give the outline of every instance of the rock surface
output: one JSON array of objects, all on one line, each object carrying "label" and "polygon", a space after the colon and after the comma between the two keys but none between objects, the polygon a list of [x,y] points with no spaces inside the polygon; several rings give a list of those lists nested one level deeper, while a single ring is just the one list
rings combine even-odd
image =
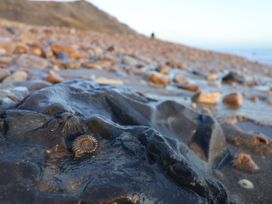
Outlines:
[{"label": "rock surface", "polygon": [[[0,198],[2,202],[8,201],[17,202],[23,197],[25,202],[36,200],[47,202],[55,202],[60,199],[69,202],[77,200],[110,203],[108,202],[125,203],[147,203],[151,202],[174,203],[229,203],[228,193],[223,185],[209,174],[209,163],[216,164],[225,152],[225,144],[220,127],[211,117],[199,115],[191,110],[173,101],[168,101],[152,106],[155,101],[148,98],[141,94],[125,89],[117,91],[113,86],[99,86],[83,80],[63,83],[45,88],[35,92],[23,101],[17,108],[7,110],[1,114],[0,127],[1,146],[0,169],[1,182],[0,187],[5,196]],[[73,158],[72,145],[74,140],[84,133],[94,135],[98,142],[98,148],[94,157]],[[202,151],[203,156],[207,157],[208,161],[203,160],[192,150],[187,146],[195,142]]]}]

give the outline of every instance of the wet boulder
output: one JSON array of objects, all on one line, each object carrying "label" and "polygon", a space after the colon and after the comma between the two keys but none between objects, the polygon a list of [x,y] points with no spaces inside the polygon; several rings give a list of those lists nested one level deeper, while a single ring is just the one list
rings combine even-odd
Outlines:
[{"label": "wet boulder", "polygon": [[[70,203],[78,201],[109,203],[113,202],[120,203],[229,203],[228,193],[224,186],[210,174],[210,169],[217,164],[226,152],[225,139],[220,127],[214,119],[209,116],[201,115],[182,105],[172,101],[161,102],[149,98],[140,93],[127,89],[116,88],[108,85],[99,85],[83,80],[62,83],[36,91],[26,98],[15,108],[4,111],[0,116],[0,145],[12,144],[13,148],[2,149],[3,160],[19,156],[24,160],[30,160],[35,167],[39,167],[39,173],[31,183],[30,190],[35,201],[40,202],[61,202]],[[74,157],[75,141],[82,135],[87,135],[98,144],[93,154],[87,154],[81,157]],[[86,140],[81,143],[75,142],[81,152],[86,151]],[[197,153],[191,146],[194,142],[201,151]],[[3,202],[11,198],[11,194],[6,194],[10,196],[0,198]],[[14,171],[9,173],[16,177],[19,172]],[[1,174],[1,178],[7,176],[7,172]],[[30,182],[20,178],[21,183]],[[23,191],[22,197],[30,195]],[[11,164],[17,159],[10,159]]]}]

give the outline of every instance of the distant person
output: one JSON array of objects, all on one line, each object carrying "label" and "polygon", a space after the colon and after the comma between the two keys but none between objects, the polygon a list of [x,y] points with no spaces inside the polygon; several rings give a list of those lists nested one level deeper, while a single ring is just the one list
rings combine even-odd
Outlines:
[{"label": "distant person", "polygon": [[151,34],[151,39],[155,39],[155,33],[153,31]]}]

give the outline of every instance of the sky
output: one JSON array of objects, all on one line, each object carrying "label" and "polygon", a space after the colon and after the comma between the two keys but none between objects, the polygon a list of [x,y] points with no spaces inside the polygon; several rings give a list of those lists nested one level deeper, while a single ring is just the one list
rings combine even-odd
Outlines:
[{"label": "sky", "polygon": [[181,43],[192,46],[205,48],[220,47],[229,48],[227,47],[252,48],[272,48],[272,0],[133,0],[89,0],[89,1],[128,25],[142,34],[149,35],[154,31],[158,38]]}]

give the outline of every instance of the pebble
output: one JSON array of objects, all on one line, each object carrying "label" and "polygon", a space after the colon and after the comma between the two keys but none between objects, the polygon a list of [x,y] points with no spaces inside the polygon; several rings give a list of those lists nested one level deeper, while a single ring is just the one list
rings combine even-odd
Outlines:
[{"label": "pebble", "polygon": [[181,76],[177,76],[174,78],[174,82],[182,84],[186,84],[190,82],[189,81],[186,77]]},{"label": "pebble", "polygon": [[10,38],[6,38],[8,39],[0,39],[0,48],[6,51],[6,53],[9,53],[10,54],[14,52],[15,47],[13,43],[12,43]]},{"label": "pebble", "polygon": [[168,77],[155,73],[152,73],[150,77],[150,81],[154,84],[159,85],[161,85],[165,87],[170,83],[170,81]]},{"label": "pebble", "polygon": [[254,103],[255,103],[261,100],[260,99],[258,96],[253,96],[249,99]]},{"label": "pebble", "polygon": [[195,109],[197,108],[197,104],[196,103],[192,103],[192,108]]},{"label": "pebble", "polygon": [[5,49],[4,48],[0,48],[0,55],[5,55],[7,53]]},{"label": "pebble", "polygon": [[73,48],[65,45],[55,44],[51,46],[51,49],[55,56],[57,56],[63,53],[63,54],[67,54],[69,56],[74,59],[80,59],[81,57],[79,53]]},{"label": "pebble", "polygon": [[165,64],[171,67],[176,68],[183,70],[187,70],[187,67],[183,64],[177,62],[177,61],[172,60],[170,61],[169,61]]},{"label": "pebble", "polygon": [[209,81],[216,81],[218,78],[217,74],[215,73],[211,73],[205,78]]},{"label": "pebble", "polygon": [[162,74],[166,75],[170,74],[171,71],[169,67],[165,66],[158,66],[156,69],[156,71]]},{"label": "pebble", "polygon": [[44,47],[42,50],[43,56],[42,54],[43,57],[48,59],[53,57],[54,55],[50,47]]},{"label": "pebble", "polygon": [[96,78],[96,83],[101,84],[116,85],[122,85],[125,83],[123,81],[119,80],[110,79],[102,78],[98,78],[97,80]]},{"label": "pebble", "polygon": [[3,80],[3,83],[8,84],[6,83],[22,82],[27,80],[28,76],[27,72],[23,71],[17,71],[7,77]]},{"label": "pebble", "polygon": [[31,54],[41,57],[44,55],[42,48],[42,46],[38,44],[34,43],[33,45],[32,43],[30,50],[31,50]]},{"label": "pebble", "polygon": [[202,89],[198,86],[196,85],[181,85],[183,84],[177,86],[178,88],[186,90],[192,92],[198,92]]},{"label": "pebble", "polygon": [[225,96],[224,95],[223,101],[224,103],[229,105],[232,106],[238,107],[242,106],[244,99],[243,100],[243,95],[239,93],[233,93],[229,94]]},{"label": "pebble", "polygon": [[233,162],[234,167],[239,170],[250,172],[252,173],[258,171],[259,169],[259,168],[252,158],[251,155],[243,153],[241,153],[237,156],[236,157]]},{"label": "pebble", "polygon": [[48,74],[47,81],[53,84],[61,83],[63,80],[63,78],[57,73],[51,70],[50,70]]},{"label": "pebble", "polygon": [[252,182],[246,179],[242,179],[241,180],[240,179],[238,183],[242,188],[249,189],[254,189],[254,186]]},{"label": "pebble", "polygon": [[25,54],[22,54],[16,61],[16,65],[19,67],[30,68],[45,69],[49,66],[49,62],[47,60],[37,56]]},{"label": "pebble", "polygon": [[22,43],[18,43],[16,46],[15,51],[13,51],[17,54],[24,54],[28,52],[29,50],[29,48],[26,44]]},{"label": "pebble", "polygon": [[222,82],[225,83],[236,83],[243,84],[245,81],[244,77],[235,72],[232,71],[228,72],[224,77],[223,75]]},{"label": "pebble", "polygon": [[7,69],[1,69],[0,72],[0,81],[4,79],[5,78],[10,75],[10,71]]},{"label": "pebble", "polygon": [[0,56],[0,64],[7,65],[11,64],[13,58],[11,57],[13,56],[4,55],[6,56]]},{"label": "pebble", "polygon": [[121,64],[124,64],[132,66],[137,66],[139,63],[139,61],[134,58],[133,58],[129,56],[124,56],[121,62],[123,63]]},{"label": "pebble", "polygon": [[218,103],[220,101],[221,97],[221,93],[219,92],[213,92],[209,93],[198,93],[192,98],[196,100],[196,101],[200,103],[214,105]]}]

